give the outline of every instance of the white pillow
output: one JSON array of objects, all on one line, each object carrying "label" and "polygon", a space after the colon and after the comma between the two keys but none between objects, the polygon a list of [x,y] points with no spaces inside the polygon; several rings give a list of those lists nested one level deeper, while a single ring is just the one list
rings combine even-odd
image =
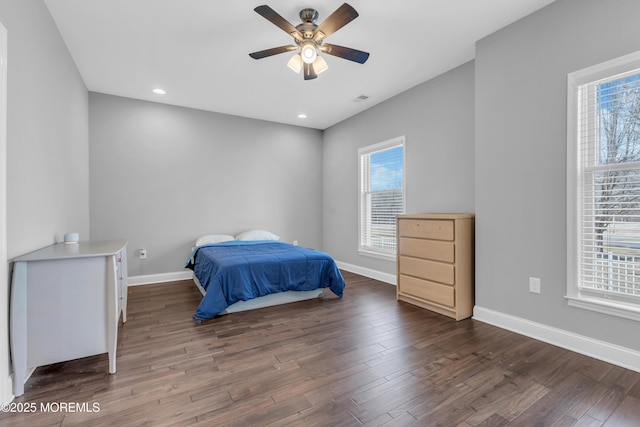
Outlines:
[{"label": "white pillow", "polygon": [[279,240],[280,237],[268,231],[262,230],[249,230],[239,234],[234,238],[237,240]]},{"label": "white pillow", "polygon": [[208,244],[220,243],[234,240],[234,237],[230,235],[216,234],[212,234],[210,235],[206,235],[201,237],[196,240],[195,246],[199,246],[203,245]]}]

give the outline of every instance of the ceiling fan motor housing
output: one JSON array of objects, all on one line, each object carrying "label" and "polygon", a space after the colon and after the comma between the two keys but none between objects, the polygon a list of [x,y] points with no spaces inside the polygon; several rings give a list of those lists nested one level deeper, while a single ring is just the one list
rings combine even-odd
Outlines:
[{"label": "ceiling fan motor housing", "polygon": [[300,11],[299,14],[300,19],[305,23],[310,23],[314,24],[316,23],[319,16],[318,12],[315,9],[311,8],[305,8]]},{"label": "ceiling fan motor housing", "polygon": [[315,32],[318,27],[316,23],[319,16],[318,12],[314,9],[310,8],[305,8],[300,11],[299,16],[302,21],[303,22],[295,27],[302,35],[304,40],[313,39]]}]

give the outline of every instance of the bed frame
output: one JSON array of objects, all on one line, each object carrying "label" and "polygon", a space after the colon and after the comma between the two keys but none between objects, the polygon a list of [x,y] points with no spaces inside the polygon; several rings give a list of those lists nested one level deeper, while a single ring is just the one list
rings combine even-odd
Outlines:
[{"label": "bed frame", "polygon": [[[295,302],[324,297],[324,288],[307,291],[288,291],[271,294],[245,301],[239,301],[231,305],[225,310],[218,315],[220,315],[251,310]],[[207,293],[206,292],[195,275],[193,273],[192,277],[196,286],[203,296]]]}]

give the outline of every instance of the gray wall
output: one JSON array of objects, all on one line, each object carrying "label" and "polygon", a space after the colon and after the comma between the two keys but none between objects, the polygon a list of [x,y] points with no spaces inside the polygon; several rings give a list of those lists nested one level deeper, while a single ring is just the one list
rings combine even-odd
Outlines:
[{"label": "gray wall", "polygon": [[[640,49],[640,2],[624,0],[560,0],[547,7],[479,41],[476,53],[476,239],[476,303],[480,306],[634,349],[640,351],[636,322],[568,307],[565,298],[566,286],[566,80],[569,73]],[[528,292],[528,276],[541,277],[542,293],[537,295]]]},{"label": "gray wall", "polygon": [[8,257],[12,258],[53,243],[68,231],[77,231],[83,240],[89,238],[88,96],[86,87],[44,3],[39,0],[2,0],[0,4],[0,19],[8,30],[8,100],[7,185]]},{"label": "gray wall", "polygon": [[339,261],[389,274],[395,274],[396,266],[394,261],[386,261],[361,255],[357,252],[358,242],[358,149],[402,135],[406,135],[406,209],[408,213],[431,212],[474,212],[474,62],[469,62],[427,82],[413,88],[324,131],[323,218],[324,249]]},{"label": "gray wall", "polygon": [[[8,30],[7,111],[7,166],[6,170],[7,190],[7,255],[9,259],[53,243],[67,231],[77,231],[85,239],[89,239],[88,102],[87,90],[46,7],[41,0],[0,0],[0,21]],[[8,401],[11,397],[9,374],[9,350],[7,320],[0,322],[0,401]],[[8,282],[6,277],[0,280],[0,318],[8,319]]]},{"label": "gray wall", "polygon": [[[322,248],[322,136],[321,131],[94,93],[89,94],[90,151],[90,190],[91,234],[93,239],[127,238],[129,245],[129,274],[133,276],[181,271],[197,236],[212,233],[236,234],[247,229],[262,228],[279,235],[285,241],[298,240],[300,245],[316,248]],[[137,250],[143,247],[147,249],[148,259],[139,260]]]},{"label": "gray wall", "polygon": [[[203,233],[236,233],[248,228],[266,228],[289,240],[328,251],[339,261],[394,274],[395,263],[357,255],[357,148],[405,134],[407,139],[407,212],[476,212],[476,293],[477,305],[638,350],[637,323],[568,307],[564,298],[566,290],[566,73],[640,49],[640,1],[561,0],[477,42],[476,59],[321,132],[301,128],[98,94],[89,95],[42,0],[0,0],[0,20],[9,30],[8,127],[8,254],[10,258],[49,244],[66,231],[78,231],[83,238],[106,239],[123,237],[129,240],[131,276],[180,271],[194,239]],[[527,293],[528,276],[542,278],[542,295]],[[150,258],[139,262],[134,250],[146,246]],[[6,353],[9,346],[1,342],[0,353]],[[8,367],[0,366],[0,376],[8,373]]]}]

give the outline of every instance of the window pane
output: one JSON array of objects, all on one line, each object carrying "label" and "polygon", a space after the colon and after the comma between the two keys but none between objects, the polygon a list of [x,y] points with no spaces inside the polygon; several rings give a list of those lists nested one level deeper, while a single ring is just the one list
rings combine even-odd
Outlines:
[{"label": "window pane", "polygon": [[602,290],[629,295],[640,295],[640,207],[639,203],[640,187],[640,169],[627,170],[603,171],[592,174],[592,185],[584,198],[594,202],[582,205],[584,214],[582,227],[583,255],[582,267],[583,287],[598,290]]},{"label": "window pane", "polygon": [[597,86],[599,137],[599,164],[614,164],[634,162],[640,161],[640,73],[630,76],[602,83]]},{"label": "window pane", "polygon": [[403,146],[393,148],[382,151],[375,152],[371,154],[371,190],[375,191],[395,189],[401,189],[403,185],[403,167],[402,163],[403,155]]},{"label": "window pane", "polygon": [[[583,85],[579,88],[583,101],[579,118],[581,133],[580,142],[582,155],[580,217],[579,235],[580,239],[580,288],[628,298],[640,298],[640,74],[636,72]],[[589,98],[596,102],[588,102]]]},{"label": "window pane", "polygon": [[395,253],[396,247],[396,215],[404,212],[404,175],[403,154],[404,146],[396,140],[389,146],[373,151],[369,151],[361,155],[360,162],[361,196],[360,205],[361,213],[360,248],[391,254]]}]

